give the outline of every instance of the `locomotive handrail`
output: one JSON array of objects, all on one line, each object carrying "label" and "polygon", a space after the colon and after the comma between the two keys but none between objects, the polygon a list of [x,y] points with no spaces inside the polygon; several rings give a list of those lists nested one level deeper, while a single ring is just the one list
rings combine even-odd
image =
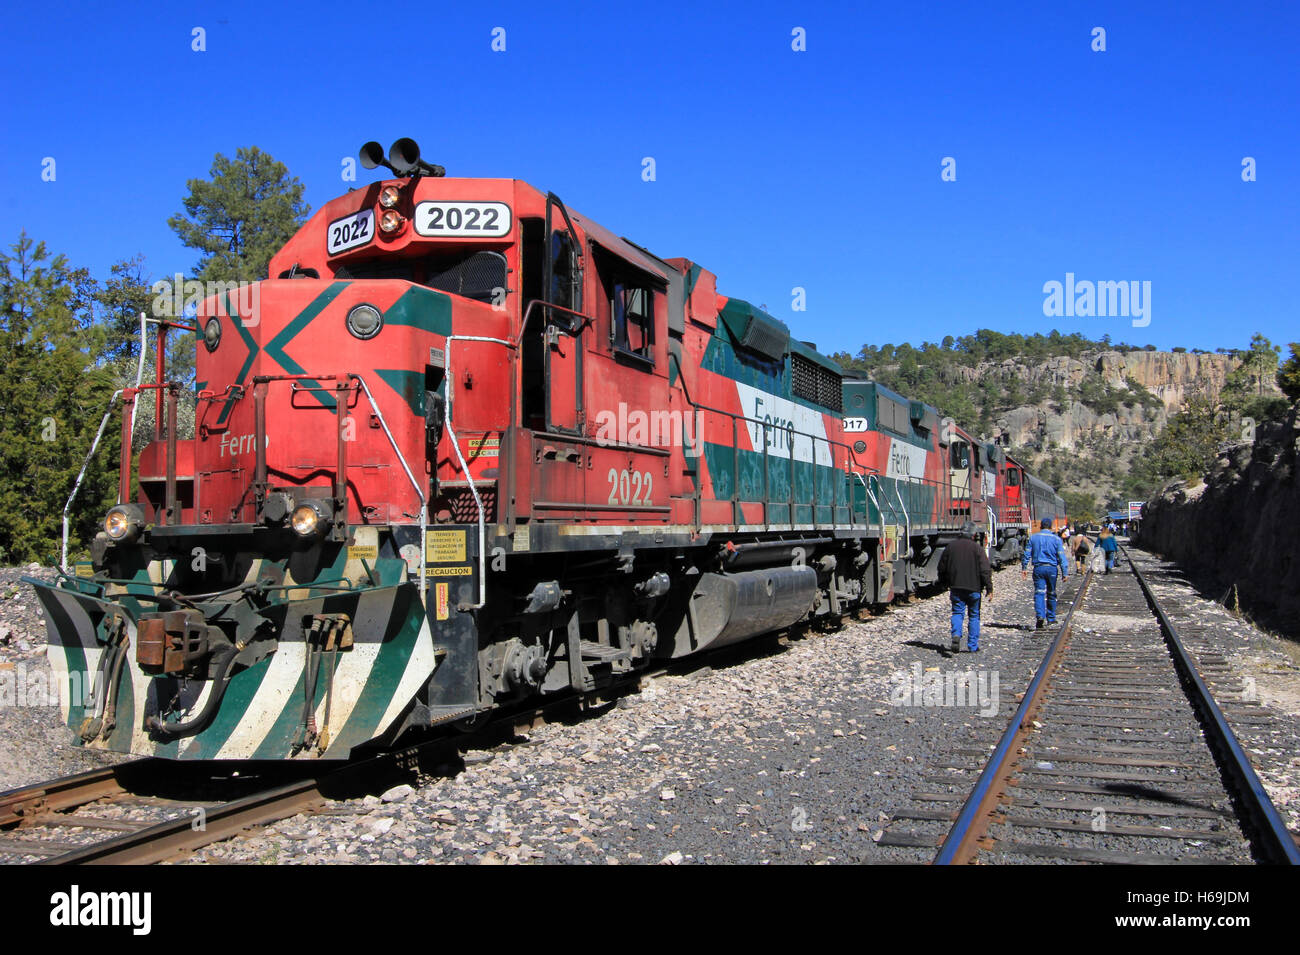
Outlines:
[{"label": "locomotive handrail", "polygon": [[529,303],[521,320],[519,335],[513,342],[497,339],[477,339],[466,336],[453,336],[462,339],[500,342],[508,347],[517,348],[521,345],[532,312],[535,307],[558,310],[583,320],[576,328],[562,328],[555,326],[566,333],[575,336],[584,329],[587,325],[592,323],[592,318],[584,313],[562,306],[550,303],[541,299],[533,299]]},{"label": "locomotive handrail", "polygon": [[425,599],[427,584],[426,576],[427,554],[427,501],[426,496],[416,480],[393,436],[380,409],[363,377],[354,373],[349,373],[348,377],[356,380],[365,392],[370,403],[398,459],[420,502],[421,559],[419,589],[422,603]]},{"label": "locomotive handrail", "polygon": [[[173,515],[176,503],[177,408],[179,383],[168,381],[141,385],[121,390],[123,404],[131,406],[132,412],[130,419],[123,415],[119,467],[118,504],[125,503],[130,491],[130,478],[133,449],[134,406],[138,394],[143,391],[154,390],[161,396],[163,389],[167,390],[167,409],[168,419],[166,441],[165,480],[165,499],[162,514],[164,526]],[[156,423],[155,434],[160,432]]]},{"label": "locomotive handrail", "polygon": [[911,551],[911,528],[910,517],[899,488],[899,481],[895,479],[894,489],[904,516],[907,549],[907,553],[904,555],[905,559],[910,559]]},{"label": "locomotive handrail", "polygon": [[[65,504],[62,514],[62,536],[61,567],[66,574],[68,569],[67,556],[69,532],[69,511],[78,493],[85,475],[97,449],[112,413],[113,405],[122,394],[124,389],[118,389],[110,398],[108,407],[102,419],[89,451],[84,461],[73,488]],[[124,503],[119,499],[118,504]]]},{"label": "locomotive handrail", "polygon": [[[453,413],[453,395],[455,388],[455,379],[451,372],[451,355],[450,342],[455,341],[473,341],[499,344],[508,347],[516,347],[506,340],[492,337],[480,336],[448,335],[445,339],[446,345],[444,379],[447,383],[446,413],[444,424],[457,459],[460,470],[464,474],[476,507],[478,531],[479,601],[468,609],[479,609],[486,604],[486,531],[484,510],[480,496],[461,449],[452,424]],[[513,396],[510,420],[514,421]],[[422,538],[426,537],[422,516]],[[530,310],[538,299],[528,305]]]},{"label": "locomotive handrail", "polygon": [[[880,507],[879,502],[871,489],[870,480],[876,478],[876,474],[872,473],[867,476],[869,480],[864,480],[863,484],[867,494],[872,503],[875,504],[880,521],[880,536],[883,540],[885,526],[883,509]],[[869,508],[867,514],[867,527],[871,523],[869,517]]]}]

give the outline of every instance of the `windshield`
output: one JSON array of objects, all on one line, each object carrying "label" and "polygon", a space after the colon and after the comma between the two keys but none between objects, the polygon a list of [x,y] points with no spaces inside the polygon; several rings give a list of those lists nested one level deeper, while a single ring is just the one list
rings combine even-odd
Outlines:
[{"label": "windshield", "polygon": [[403,258],[388,256],[346,262],[338,266],[335,274],[338,279],[391,279],[408,281],[441,291],[485,302],[503,301],[506,288],[507,262],[503,253],[488,250],[470,251],[459,248],[420,257]]}]

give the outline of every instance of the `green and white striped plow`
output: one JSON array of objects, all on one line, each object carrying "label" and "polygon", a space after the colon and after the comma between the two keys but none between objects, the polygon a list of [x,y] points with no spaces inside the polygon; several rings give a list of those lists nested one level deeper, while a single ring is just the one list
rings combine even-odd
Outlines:
[{"label": "green and white striped plow", "polygon": [[415,586],[408,583],[285,602],[277,649],[267,658],[234,674],[213,719],[197,734],[175,740],[157,741],[145,728],[145,715],[158,713],[160,703],[172,710],[167,722],[181,722],[202,711],[216,681],[200,680],[182,681],[145,674],[135,661],[136,631],[132,613],[126,613],[127,654],[118,679],[115,727],[106,737],[83,743],[79,733],[87,717],[95,715],[94,696],[104,699],[97,674],[107,649],[105,619],[121,609],[134,610],[134,601],[110,602],[75,589],[75,585],[53,585],[32,581],[45,612],[48,634],[48,656],[59,693],[62,716],[80,746],[132,754],[182,759],[291,759],[304,726],[308,655],[304,619],[324,614],[348,614],[354,642],[324,665],[313,699],[315,723],[328,748],[306,748],[299,755],[335,759],[346,758],[353,748],[382,735],[395,725],[434,672],[436,659],[430,627]]}]

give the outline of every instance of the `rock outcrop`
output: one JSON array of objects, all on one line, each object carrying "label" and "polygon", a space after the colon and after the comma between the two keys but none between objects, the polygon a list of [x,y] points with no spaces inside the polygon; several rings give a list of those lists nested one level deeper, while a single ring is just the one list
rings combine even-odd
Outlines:
[{"label": "rock outcrop", "polygon": [[[962,377],[972,382],[988,377],[1029,389],[1062,387],[1069,395],[1084,387],[1090,377],[1121,394],[1114,410],[1098,410],[1074,396],[1059,405],[1051,400],[1023,405],[995,416],[994,438],[1013,447],[1059,448],[1069,450],[1100,442],[1115,443],[1146,442],[1162,431],[1171,415],[1178,413],[1194,396],[1216,400],[1238,360],[1226,355],[1149,351],[1106,351],[1075,358],[1059,356],[1031,365],[1014,359],[983,363],[976,368],[962,369]],[[1159,400],[1160,408],[1144,402],[1148,393]]]},{"label": "rock outcrop", "polygon": [[1192,396],[1216,398],[1223,389],[1229,373],[1238,366],[1238,360],[1225,355],[1150,351],[1132,351],[1125,353],[1111,351],[1102,353],[1095,359],[1095,368],[1106,381],[1117,387],[1127,387],[1130,382],[1139,384],[1162,400],[1168,412],[1173,413],[1181,409]]},{"label": "rock outcrop", "polygon": [[1087,444],[1122,442],[1126,443],[1145,442],[1161,432],[1167,423],[1169,413],[1163,407],[1153,410],[1140,404],[1130,407],[1122,406],[1115,412],[1098,413],[1080,401],[1069,401],[1061,411],[1044,405],[1023,406],[997,416],[995,422],[994,440],[1015,447],[1031,446],[1044,449],[1054,447],[1072,450]]},{"label": "rock outcrop", "polygon": [[1189,487],[1182,481],[1172,482],[1147,504],[1139,536],[1141,544],[1208,576],[1228,592],[1234,585],[1242,607],[1279,630],[1300,634],[1300,481],[1296,480],[1300,453],[1300,423],[1294,410],[1286,421],[1259,427],[1255,442],[1231,444],[1222,448],[1204,483]]}]

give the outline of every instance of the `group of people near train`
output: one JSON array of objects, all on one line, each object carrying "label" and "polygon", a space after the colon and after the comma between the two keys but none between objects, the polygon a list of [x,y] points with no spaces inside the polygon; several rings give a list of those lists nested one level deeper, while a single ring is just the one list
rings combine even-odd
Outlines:
[{"label": "group of people near train", "polygon": [[[1057,532],[1052,529],[1052,519],[1043,518],[1039,531],[1029,537],[1022,553],[1022,580],[1033,576],[1036,631],[1056,622],[1056,588],[1058,580],[1070,576],[1069,559],[1073,558],[1077,573],[1083,573],[1094,547],[1100,548],[1105,557],[1105,573],[1110,574],[1115,565],[1118,544],[1113,523],[1102,529],[1094,543],[1080,525]],[[973,654],[979,651],[980,623],[980,607],[983,595],[992,595],[992,568],[986,549],[977,539],[977,529],[971,521],[961,527],[961,536],[945,548],[938,567],[940,583],[949,588],[951,605],[951,652],[960,652],[964,624],[967,620],[967,650]]]}]

